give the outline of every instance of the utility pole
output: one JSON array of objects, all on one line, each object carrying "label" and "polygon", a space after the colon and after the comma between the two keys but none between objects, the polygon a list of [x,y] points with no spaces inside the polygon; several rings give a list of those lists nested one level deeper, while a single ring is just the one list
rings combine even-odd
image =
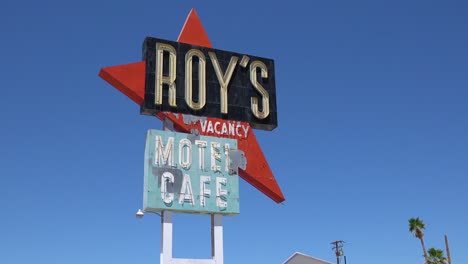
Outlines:
[{"label": "utility pole", "polygon": [[448,264],[451,264],[451,259],[449,247],[448,238],[446,234],[445,237],[445,241],[446,249]]},{"label": "utility pole", "polygon": [[344,254],[343,249],[343,245],[344,241],[340,240],[335,241],[330,243],[333,245],[332,251],[334,249],[337,260],[337,263],[335,264],[340,264],[340,259]]}]

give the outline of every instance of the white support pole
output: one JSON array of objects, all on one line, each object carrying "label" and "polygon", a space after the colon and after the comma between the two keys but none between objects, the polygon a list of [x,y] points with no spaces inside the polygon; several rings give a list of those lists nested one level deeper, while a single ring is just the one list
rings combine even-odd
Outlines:
[{"label": "white support pole", "polygon": [[215,264],[223,264],[224,262],[223,251],[223,234],[222,215],[218,214],[212,214],[211,217],[211,221],[212,253],[212,259],[214,260]]},{"label": "white support pole", "polygon": [[172,212],[168,211],[162,211],[161,216],[161,247],[160,260],[160,264],[170,264],[172,260],[172,253],[173,237],[172,214]]},{"label": "white support pole", "polygon": [[[172,211],[161,211],[161,243],[160,264],[224,264],[223,247],[223,234],[222,215],[218,214],[211,214],[211,233],[212,255],[212,259],[174,259],[172,255],[173,241],[173,234]],[[173,125],[170,120],[166,118],[163,122],[163,131],[173,131]]]},{"label": "white support pole", "polygon": [[173,234],[172,211],[163,211],[161,214],[161,243],[160,264],[224,264],[223,249],[223,234],[222,215],[216,214],[211,214],[211,229],[212,259],[181,259],[173,258],[172,254],[173,242]]}]

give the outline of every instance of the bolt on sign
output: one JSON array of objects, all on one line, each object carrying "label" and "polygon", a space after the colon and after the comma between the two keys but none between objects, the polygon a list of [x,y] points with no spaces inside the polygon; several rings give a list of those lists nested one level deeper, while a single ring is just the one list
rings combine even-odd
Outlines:
[{"label": "bolt on sign", "polygon": [[230,215],[239,214],[239,178],[237,174],[239,165],[245,168],[245,161],[241,152],[237,150],[237,140],[204,136],[196,137],[190,134],[156,130],[148,130],[146,141],[144,175],[144,211],[157,212],[165,210],[180,211],[187,213],[212,213]]},{"label": "bolt on sign", "polygon": [[272,130],[277,127],[277,115],[274,64],[273,60],[259,57],[181,43],[149,37],[144,40],[143,48],[144,59],[146,63],[146,80],[144,101],[141,107],[141,114],[154,115],[162,111],[248,122],[254,128],[266,130]]}]

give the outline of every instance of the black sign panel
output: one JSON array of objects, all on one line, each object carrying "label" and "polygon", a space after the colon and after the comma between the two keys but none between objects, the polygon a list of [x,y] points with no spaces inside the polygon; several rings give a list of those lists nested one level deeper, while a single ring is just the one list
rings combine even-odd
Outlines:
[{"label": "black sign panel", "polygon": [[143,49],[143,54],[146,65],[146,73],[145,96],[141,109],[141,114],[152,115],[162,111],[248,122],[254,128],[266,130],[272,130],[277,127],[277,114],[274,61],[269,59],[170,41],[147,37],[144,42]]}]

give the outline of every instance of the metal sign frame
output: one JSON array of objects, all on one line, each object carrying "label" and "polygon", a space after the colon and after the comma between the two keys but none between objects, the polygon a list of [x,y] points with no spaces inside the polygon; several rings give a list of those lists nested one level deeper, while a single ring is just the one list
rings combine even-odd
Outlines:
[{"label": "metal sign frame", "polygon": [[161,243],[160,264],[224,264],[223,239],[223,232],[222,215],[216,214],[211,214],[211,237],[212,259],[193,259],[173,258],[172,254],[173,242],[173,225],[172,220],[173,212],[169,211],[163,211],[161,215]]}]

